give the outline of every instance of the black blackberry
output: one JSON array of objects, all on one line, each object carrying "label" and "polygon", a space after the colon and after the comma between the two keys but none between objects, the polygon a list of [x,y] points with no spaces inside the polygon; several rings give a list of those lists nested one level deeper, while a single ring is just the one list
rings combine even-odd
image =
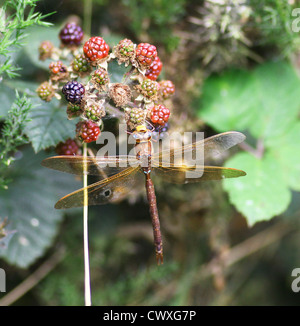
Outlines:
[{"label": "black blackberry", "polygon": [[80,103],[82,99],[85,92],[85,89],[83,85],[78,82],[73,80],[64,85],[62,89],[62,93],[64,94],[67,101],[73,103]]},{"label": "black blackberry", "polygon": [[67,23],[62,29],[60,32],[59,36],[61,41],[64,45],[79,45],[81,42],[83,38],[84,34],[82,28],[75,23],[73,22],[69,23]]}]

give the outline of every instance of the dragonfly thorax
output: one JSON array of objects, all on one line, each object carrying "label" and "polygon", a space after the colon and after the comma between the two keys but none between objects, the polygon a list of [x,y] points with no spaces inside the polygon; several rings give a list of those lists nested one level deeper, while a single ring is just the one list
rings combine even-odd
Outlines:
[{"label": "dragonfly thorax", "polygon": [[152,136],[152,135],[151,131],[146,128],[145,126],[141,125],[142,126],[138,126],[134,132],[132,134],[137,143],[148,142],[151,140]]}]

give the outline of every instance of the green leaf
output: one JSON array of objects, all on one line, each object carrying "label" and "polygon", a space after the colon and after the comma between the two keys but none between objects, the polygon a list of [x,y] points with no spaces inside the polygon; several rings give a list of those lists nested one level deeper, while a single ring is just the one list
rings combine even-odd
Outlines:
[{"label": "green leaf", "polygon": [[7,114],[13,103],[15,99],[15,91],[3,83],[0,82],[0,104],[1,102],[0,109],[0,118],[4,118]]},{"label": "green leaf", "polygon": [[29,138],[35,151],[36,152],[47,148],[51,146],[56,146],[60,142],[65,140],[68,138],[74,138],[75,134],[75,127],[76,121],[67,119],[66,111],[65,107],[63,108],[59,107],[59,103],[56,99],[52,99],[52,101],[48,103],[39,100],[39,105],[33,108],[30,112],[28,118],[32,120],[27,124],[25,132]]},{"label": "green leaf", "polygon": [[43,168],[40,163],[46,156],[40,153],[36,156],[31,149],[27,149],[20,160],[14,162],[11,168],[11,173],[15,182],[9,184],[8,190],[0,190],[0,198],[1,216],[7,217],[9,222],[7,229],[16,230],[7,247],[0,247],[0,257],[4,258],[10,263],[23,268],[27,267],[40,257],[51,244],[57,232],[58,224],[61,220],[64,212],[54,209],[55,202],[63,195],[78,188],[79,185],[71,175],[60,173]]},{"label": "green leaf", "polygon": [[275,216],[280,214],[286,210],[291,200],[291,193],[287,185],[286,181],[282,172],[280,163],[270,154],[265,155],[261,160],[246,152],[240,152],[226,162],[226,167],[233,167],[243,170],[248,174],[244,177],[235,179],[227,179],[223,181],[224,189],[228,192],[230,201],[246,218],[248,222],[251,226],[257,222],[264,220],[268,220]]},{"label": "green leaf", "polygon": [[245,130],[255,119],[257,107],[252,104],[253,99],[253,95],[251,95],[253,84],[252,76],[250,72],[239,70],[230,70],[219,76],[217,75],[213,75],[206,80],[203,86],[203,90],[201,108],[198,112],[199,117],[216,130],[220,132],[224,132],[230,130]]},{"label": "green leaf", "polygon": [[49,67],[49,62],[51,62],[51,59],[43,61],[39,61],[39,53],[38,49],[42,41],[50,41],[55,45],[53,46],[59,47],[59,37],[60,27],[48,27],[34,26],[34,27],[26,29],[30,35],[30,40],[26,43],[25,47],[25,51],[30,59],[32,64],[48,71]]},{"label": "green leaf", "polygon": [[0,117],[2,118],[6,116],[8,112],[16,98],[15,95],[15,90],[16,90],[21,93],[25,93],[29,95],[33,95],[36,96],[36,95],[35,91],[38,86],[38,84],[36,83],[13,79],[15,80],[6,80],[1,83],[0,94]]},{"label": "green leaf", "polygon": [[274,158],[281,166],[281,170],[288,185],[292,189],[296,191],[300,191],[300,122],[295,122],[289,129],[285,134],[277,138],[273,138],[271,143],[272,147],[270,151]]},{"label": "green leaf", "polygon": [[300,80],[296,73],[291,65],[285,62],[270,62],[259,66],[253,71],[248,71],[231,70],[219,76],[213,76],[207,79],[203,88],[202,107],[198,112],[199,117],[201,118],[215,129],[220,132],[231,130],[249,130],[253,137],[263,139],[266,147],[272,142],[272,138],[282,135],[286,132],[297,118],[299,113],[300,103],[299,88],[300,90]]}]

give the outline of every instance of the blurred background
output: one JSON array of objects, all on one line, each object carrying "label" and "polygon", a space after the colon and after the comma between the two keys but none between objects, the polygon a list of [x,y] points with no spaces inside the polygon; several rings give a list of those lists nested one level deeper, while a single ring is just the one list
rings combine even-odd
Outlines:
[{"label": "blurred background", "polygon": [[[1,126],[0,253],[0,267],[6,271],[6,293],[0,293],[0,305],[84,305],[84,281],[82,227],[82,208],[56,212],[53,205],[60,197],[81,187],[81,180],[71,175],[46,170],[40,164],[43,158],[53,155],[58,142],[74,136],[74,123],[65,118],[66,103],[40,101],[35,92],[36,88],[49,77],[48,66],[50,61],[38,61],[38,47],[42,41],[49,40],[59,47],[58,33],[65,23],[75,18],[87,34],[102,36],[111,48],[124,38],[129,38],[135,43],[148,42],[156,46],[164,68],[160,78],[172,80],[177,90],[170,103],[170,131],[204,131],[207,136],[231,130],[243,132],[247,137],[244,144],[229,151],[216,163],[246,171],[247,177],[223,181],[184,185],[167,184],[155,179],[156,191],[164,245],[164,265],[156,266],[151,222],[143,185],[119,204],[89,207],[90,254],[92,298],[93,305],[299,305],[300,297],[291,289],[293,269],[300,267],[299,237],[300,233],[300,114],[300,8],[300,1],[252,0],[207,0],[199,1],[177,0],[122,0],[52,1],[36,1],[34,12],[49,16],[42,19],[52,26],[41,26],[34,17],[26,23],[15,14],[22,9],[0,2],[0,106]],[[4,150],[10,135],[3,132],[8,125],[16,140],[18,129],[8,121],[21,121],[21,108],[27,105],[31,106],[21,134],[25,136],[12,153]],[[24,22],[21,29],[26,34],[19,44],[12,41],[9,56],[4,50],[7,39],[16,40],[19,32],[9,21]],[[104,128],[113,131],[118,121],[108,122]],[[23,13],[26,18],[31,13],[28,5]]]}]

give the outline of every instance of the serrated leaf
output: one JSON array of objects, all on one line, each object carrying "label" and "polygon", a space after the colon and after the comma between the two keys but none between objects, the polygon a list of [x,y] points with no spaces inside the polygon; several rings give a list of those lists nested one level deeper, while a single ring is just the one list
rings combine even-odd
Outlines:
[{"label": "serrated leaf", "polygon": [[257,108],[252,103],[253,96],[248,96],[253,83],[251,73],[240,70],[232,70],[226,72],[219,76],[217,75],[213,75],[206,80],[203,86],[203,92],[201,102],[201,107],[198,111],[199,117],[216,130],[220,132],[224,132],[230,130],[243,130],[247,128],[255,118]]},{"label": "serrated leaf", "polygon": [[67,119],[65,108],[60,108],[57,99],[52,99],[52,101],[48,103],[39,101],[39,105],[33,108],[30,112],[28,118],[32,120],[27,125],[25,132],[29,138],[36,153],[37,152],[48,147],[57,145],[58,143],[67,139],[68,138],[74,138],[75,134],[75,127],[76,121]]},{"label": "serrated leaf", "polygon": [[271,145],[270,152],[280,165],[281,166],[281,170],[288,185],[292,190],[300,191],[300,122],[295,122],[289,129],[285,134],[271,140],[270,147]]},{"label": "serrated leaf", "polygon": [[257,222],[270,219],[275,216],[281,214],[288,206],[291,200],[291,193],[288,187],[284,176],[281,171],[281,166],[274,156],[270,154],[265,155],[261,160],[246,152],[240,152],[226,162],[226,167],[234,167],[245,171],[248,175],[242,178],[224,180],[224,188],[228,193],[230,201],[246,218],[248,222],[251,226]]},{"label": "serrated leaf", "polygon": [[49,170],[42,167],[40,163],[46,156],[40,153],[35,155],[31,149],[27,149],[20,160],[14,162],[11,171],[14,182],[10,184],[8,190],[0,190],[0,198],[1,216],[7,217],[10,222],[6,228],[17,231],[10,240],[9,245],[5,248],[0,247],[0,257],[4,258],[10,263],[18,266],[24,268],[28,266],[41,256],[51,244],[56,234],[59,221],[62,219],[63,212],[54,209],[54,203],[63,195],[79,187],[73,176]]},{"label": "serrated leaf", "polygon": [[266,147],[273,138],[284,134],[289,129],[291,124],[296,120],[299,113],[300,103],[299,91],[300,87],[300,80],[296,73],[291,65],[285,62],[272,62],[260,65],[252,71],[244,71],[234,70],[228,71],[219,76],[212,76],[206,80],[203,88],[202,105],[198,112],[198,116],[218,131],[222,132],[229,130],[249,130],[253,137],[263,139]]},{"label": "serrated leaf", "polygon": [[58,37],[60,29],[59,27],[47,27],[35,26],[27,29],[30,36],[30,40],[26,42],[26,44],[24,48],[32,64],[38,67],[48,70],[50,60],[40,61],[39,58],[39,53],[38,49],[42,41],[50,41],[55,45],[53,46],[59,47],[59,37]]}]

